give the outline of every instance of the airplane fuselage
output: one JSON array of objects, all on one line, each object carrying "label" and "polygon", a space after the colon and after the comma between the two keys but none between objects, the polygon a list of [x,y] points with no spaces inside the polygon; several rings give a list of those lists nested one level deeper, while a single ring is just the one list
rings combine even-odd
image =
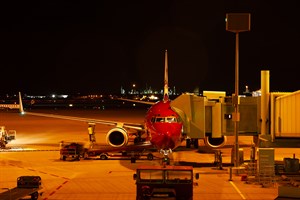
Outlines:
[{"label": "airplane fuselage", "polygon": [[170,100],[165,101],[160,101],[153,105],[148,111],[145,118],[145,128],[149,138],[152,144],[158,149],[162,149],[164,150],[169,149],[173,149],[180,145],[182,136],[182,128],[183,124],[178,114],[171,108],[170,104]]}]

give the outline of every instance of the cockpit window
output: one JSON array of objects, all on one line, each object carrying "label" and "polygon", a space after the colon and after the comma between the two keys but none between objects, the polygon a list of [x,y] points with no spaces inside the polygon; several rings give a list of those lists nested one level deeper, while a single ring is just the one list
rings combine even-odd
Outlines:
[{"label": "cockpit window", "polygon": [[165,122],[165,118],[161,117],[156,117],[155,122]]},{"label": "cockpit window", "polygon": [[165,120],[166,118],[166,122],[177,122],[177,119],[174,117],[166,117]]},{"label": "cockpit window", "polygon": [[154,117],[150,120],[154,123],[155,122],[163,122],[172,123],[179,122],[180,120],[174,116],[170,116],[166,117],[165,117],[158,116]]}]

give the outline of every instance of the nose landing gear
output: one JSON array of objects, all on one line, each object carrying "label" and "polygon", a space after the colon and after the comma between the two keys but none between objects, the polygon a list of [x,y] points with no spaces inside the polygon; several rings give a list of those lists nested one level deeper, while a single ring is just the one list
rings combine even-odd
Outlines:
[{"label": "nose landing gear", "polygon": [[169,154],[173,152],[172,151],[171,149],[162,149],[161,148],[160,153],[163,154],[162,164],[163,166],[170,165],[170,161]]}]

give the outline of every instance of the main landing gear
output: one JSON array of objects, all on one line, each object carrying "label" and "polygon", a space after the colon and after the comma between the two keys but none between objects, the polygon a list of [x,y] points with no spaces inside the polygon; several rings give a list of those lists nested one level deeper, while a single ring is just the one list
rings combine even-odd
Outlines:
[{"label": "main landing gear", "polygon": [[186,141],[186,148],[191,148],[191,145],[193,145],[193,147],[197,149],[199,146],[198,139],[194,138],[187,138]]},{"label": "main landing gear", "polygon": [[143,143],[146,141],[146,138],[142,138],[142,132],[137,132],[139,133],[135,134],[136,137],[134,139],[134,144]]}]

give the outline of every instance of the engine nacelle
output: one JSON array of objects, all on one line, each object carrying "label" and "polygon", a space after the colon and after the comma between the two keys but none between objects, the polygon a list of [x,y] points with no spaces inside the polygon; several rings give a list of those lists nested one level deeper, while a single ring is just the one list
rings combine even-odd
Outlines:
[{"label": "engine nacelle", "polygon": [[106,134],[106,140],[107,144],[108,144],[114,147],[119,147],[126,146],[128,143],[128,136],[127,132],[124,128],[116,127],[112,129]]},{"label": "engine nacelle", "polygon": [[227,137],[223,135],[221,136],[223,137],[217,138],[212,138],[212,136],[206,136],[204,140],[205,144],[210,147],[215,148],[223,147],[227,142]]}]

